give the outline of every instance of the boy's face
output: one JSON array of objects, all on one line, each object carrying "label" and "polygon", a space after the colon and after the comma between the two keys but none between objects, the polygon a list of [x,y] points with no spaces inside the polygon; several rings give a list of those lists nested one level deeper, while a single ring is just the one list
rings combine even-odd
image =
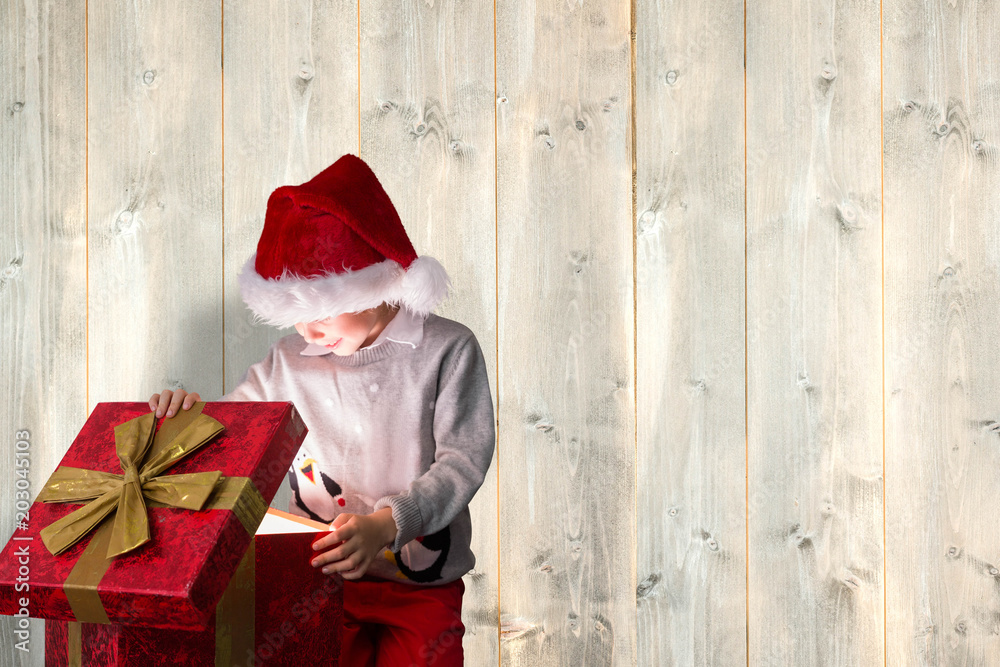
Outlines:
[{"label": "boy's face", "polygon": [[373,332],[383,310],[381,307],[355,313],[345,313],[334,317],[308,323],[299,322],[294,325],[296,330],[307,342],[326,347],[336,354],[343,356],[352,354],[363,346],[372,343],[381,330]]}]

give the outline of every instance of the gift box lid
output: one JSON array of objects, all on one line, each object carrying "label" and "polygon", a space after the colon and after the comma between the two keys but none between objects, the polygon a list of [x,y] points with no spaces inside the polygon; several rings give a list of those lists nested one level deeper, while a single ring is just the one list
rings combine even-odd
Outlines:
[{"label": "gift box lid", "polygon": [[[26,606],[30,617],[180,629],[204,629],[237,568],[308,430],[291,402],[226,402],[201,402],[173,417],[154,420],[147,403],[98,403],[81,430],[0,555],[0,614],[15,615]],[[52,495],[70,494],[95,478],[109,485],[103,499],[114,498],[114,505],[104,518],[75,542],[52,554],[54,523],[95,501],[91,492],[90,499],[52,501]],[[142,534],[133,511],[116,527],[121,500],[141,486],[148,538],[138,546],[109,557],[124,535]],[[149,466],[135,465],[131,479],[123,468],[121,440],[142,432],[140,424],[156,429],[142,460]],[[206,440],[167,468],[158,471],[152,466],[170,457],[199,429]],[[175,505],[191,505],[200,492],[205,499],[199,510]],[[75,537],[74,527],[59,533],[64,542]]]}]

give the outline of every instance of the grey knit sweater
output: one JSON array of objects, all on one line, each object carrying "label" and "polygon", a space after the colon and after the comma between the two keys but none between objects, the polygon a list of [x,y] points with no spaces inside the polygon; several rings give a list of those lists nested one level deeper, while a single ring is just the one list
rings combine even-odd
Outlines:
[{"label": "grey knit sweater", "polygon": [[325,353],[295,332],[273,343],[266,358],[248,368],[237,386],[219,400],[242,401],[293,401],[309,430],[288,474],[293,496],[288,512],[329,523],[340,513],[369,514],[389,505],[397,527],[397,537],[368,568],[367,574],[417,585],[442,585],[464,576],[476,563],[471,547],[471,522],[468,504],[485,479],[495,448],[494,411],[484,356],[474,333],[461,323],[432,314],[423,320],[402,307],[372,344],[346,356]]}]

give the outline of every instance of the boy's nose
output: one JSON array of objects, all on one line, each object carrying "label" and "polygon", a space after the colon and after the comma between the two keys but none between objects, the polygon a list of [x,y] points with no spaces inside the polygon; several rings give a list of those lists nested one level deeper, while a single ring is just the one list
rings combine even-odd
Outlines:
[{"label": "boy's nose", "polygon": [[315,329],[312,324],[306,323],[303,326],[303,335],[307,342],[311,343],[315,343],[317,339],[317,333]]},{"label": "boy's nose", "polygon": [[312,324],[306,324],[305,329],[305,338],[309,343],[316,344],[320,343],[325,337],[325,333],[319,330],[319,328]]}]

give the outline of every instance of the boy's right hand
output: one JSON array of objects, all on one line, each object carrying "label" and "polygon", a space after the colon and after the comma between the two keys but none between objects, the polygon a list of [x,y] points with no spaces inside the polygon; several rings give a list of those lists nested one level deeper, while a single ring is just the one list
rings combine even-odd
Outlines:
[{"label": "boy's right hand", "polygon": [[150,408],[156,412],[156,417],[160,419],[165,413],[167,417],[171,417],[178,413],[178,408],[182,406],[184,410],[188,410],[194,403],[201,400],[199,393],[189,393],[182,389],[173,391],[168,389],[161,393],[153,395],[149,401]]}]

